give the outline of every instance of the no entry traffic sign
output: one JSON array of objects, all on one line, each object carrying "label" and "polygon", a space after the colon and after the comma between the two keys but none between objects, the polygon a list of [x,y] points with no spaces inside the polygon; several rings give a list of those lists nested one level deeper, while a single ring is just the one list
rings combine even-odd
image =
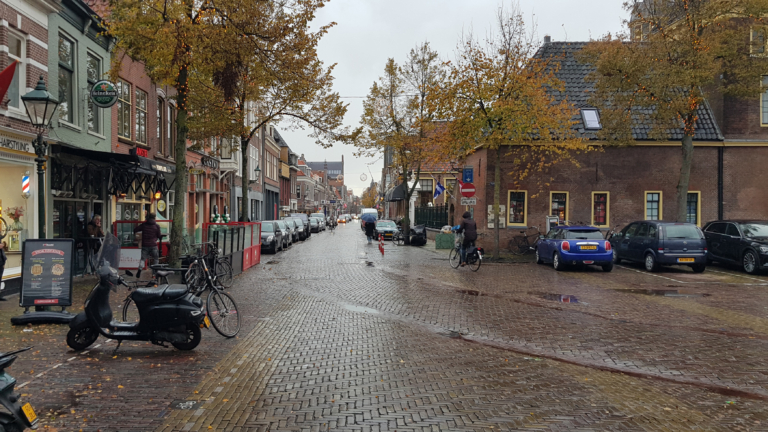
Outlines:
[{"label": "no entry traffic sign", "polygon": [[475,186],[471,183],[463,183],[461,186],[460,191],[462,196],[468,198],[474,197],[475,193]]}]

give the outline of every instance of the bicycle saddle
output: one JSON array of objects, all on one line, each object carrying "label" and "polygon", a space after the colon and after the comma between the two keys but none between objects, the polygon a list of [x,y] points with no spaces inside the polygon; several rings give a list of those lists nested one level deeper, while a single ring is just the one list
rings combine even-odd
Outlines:
[{"label": "bicycle saddle", "polygon": [[166,285],[159,288],[139,288],[132,292],[131,297],[136,303],[146,303],[164,300],[173,300],[179,298],[187,293],[187,286],[182,284],[176,284],[172,285]]},{"label": "bicycle saddle", "polygon": [[159,270],[154,273],[159,277],[166,277],[173,274],[175,272],[171,271],[167,271]]}]

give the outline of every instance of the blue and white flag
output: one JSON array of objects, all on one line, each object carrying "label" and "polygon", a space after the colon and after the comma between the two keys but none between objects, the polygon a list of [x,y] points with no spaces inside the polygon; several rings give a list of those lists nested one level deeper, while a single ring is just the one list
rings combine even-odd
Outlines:
[{"label": "blue and white flag", "polygon": [[434,196],[433,198],[435,199],[445,191],[445,187],[438,181],[435,189]]}]

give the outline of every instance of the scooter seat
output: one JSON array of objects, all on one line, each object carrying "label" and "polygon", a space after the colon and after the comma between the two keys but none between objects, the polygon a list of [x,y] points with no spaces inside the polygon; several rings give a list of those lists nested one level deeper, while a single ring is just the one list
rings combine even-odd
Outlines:
[{"label": "scooter seat", "polygon": [[137,303],[148,303],[163,300],[173,300],[183,296],[187,293],[187,286],[182,284],[176,284],[172,285],[167,285],[156,288],[140,288],[132,292],[131,297]]}]

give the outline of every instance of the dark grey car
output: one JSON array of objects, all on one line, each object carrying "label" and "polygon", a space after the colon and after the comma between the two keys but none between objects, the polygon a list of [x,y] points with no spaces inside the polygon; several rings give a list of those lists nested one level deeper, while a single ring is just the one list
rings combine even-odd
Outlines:
[{"label": "dark grey car", "polygon": [[705,270],[707,262],[707,243],[703,233],[697,226],[689,223],[675,223],[655,221],[638,221],[630,224],[610,239],[614,258],[614,264],[618,264],[623,260],[643,263],[647,271],[657,271],[660,265],[688,265],[697,273]]},{"label": "dark grey car", "polygon": [[294,243],[300,240],[303,240],[303,234],[304,228],[302,223],[301,225],[301,220],[296,218],[288,217],[284,217],[283,220],[285,223],[290,225],[292,229],[293,239]]},{"label": "dark grey car", "polygon": [[310,232],[313,233],[319,233],[320,231],[320,222],[317,218],[311,217],[309,219]]},{"label": "dark grey car", "polygon": [[263,221],[261,224],[261,251],[268,251],[274,254],[279,250],[282,250],[284,241],[282,232],[274,221]]}]

